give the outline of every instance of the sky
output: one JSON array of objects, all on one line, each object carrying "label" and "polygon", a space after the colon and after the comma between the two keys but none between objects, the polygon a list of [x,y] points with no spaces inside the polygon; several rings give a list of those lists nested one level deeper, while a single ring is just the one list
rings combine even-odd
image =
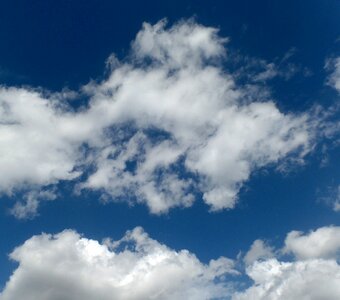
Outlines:
[{"label": "sky", "polygon": [[0,1],[0,300],[216,299],[249,300],[340,299],[340,293],[340,117],[340,0],[234,1],[130,1],[88,0]]}]

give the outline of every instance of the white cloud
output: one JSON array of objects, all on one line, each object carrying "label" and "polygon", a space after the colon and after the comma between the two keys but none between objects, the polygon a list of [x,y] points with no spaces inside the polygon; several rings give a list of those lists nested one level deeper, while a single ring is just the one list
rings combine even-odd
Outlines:
[{"label": "white cloud", "polygon": [[[337,228],[331,227],[323,227],[302,237],[298,237],[299,247],[290,250],[295,256],[295,260],[285,261],[279,257],[282,250],[275,251],[261,240],[256,240],[244,258],[246,265],[245,274],[235,268],[240,269],[240,265],[229,259],[221,257],[206,264],[200,262],[194,254],[186,250],[175,251],[149,237],[141,228],[137,227],[125,235],[121,240],[115,241],[108,239],[101,243],[81,236],[74,231],[67,230],[55,235],[44,234],[32,237],[12,252],[9,256],[19,264],[9,279],[0,296],[0,300],[15,300],[19,299],[32,300],[69,300],[148,299],[188,299],[279,300],[317,300],[322,299],[335,300],[340,298],[340,269],[334,249],[338,249],[335,241],[339,240]],[[306,254],[299,246],[306,248],[314,247],[320,250],[313,254]],[[248,276],[254,283],[245,288],[244,276]],[[287,236],[285,250],[288,242],[294,232],[290,232]]]},{"label": "white cloud", "polygon": [[340,227],[334,227],[322,227],[305,235],[299,231],[293,231],[288,234],[285,242],[285,246],[284,251],[293,253],[298,259],[326,258],[335,258],[338,256],[340,249]]},{"label": "white cloud", "polygon": [[248,265],[253,264],[255,261],[267,259],[273,257],[274,255],[272,247],[268,246],[264,241],[260,240],[255,240],[251,246],[251,247],[244,257],[244,262]]},{"label": "white cloud", "polygon": [[38,215],[37,209],[38,211],[39,202],[42,201],[51,201],[56,200],[57,196],[54,190],[42,190],[38,191],[31,191],[27,193],[23,196],[23,201],[19,202],[18,201],[10,211],[12,215],[19,219],[29,219],[33,218]]},{"label": "white cloud", "polygon": [[261,72],[254,77],[254,81],[265,81],[273,78],[277,76],[278,76],[278,71],[274,63],[267,63],[265,66],[265,70]]},{"label": "white cloud", "polygon": [[202,68],[205,60],[218,57],[224,54],[225,49],[222,44],[228,41],[217,36],[218,30],[215,28],[202,26],[192,21],[183,21],[165,31],[167,21],[163,20],[152,26],[147,23],[143,23],[143,29],[137,35],[136,39],[133,44],[133,51],[135,56],[143,61],[146,57],[163,66],[167,66],[171,68],[183,69],[187,67]]},{"label": "white cloud", "polygon": [[2,171],[0,174],[0,191],[10,193],[15,189],[27,185],[46,185],[54,183],[60,180],[69,180],[76,177],[80,174],[74,171],[75,162],[79,158],[79,154],[73,146],[72,141],[69,141],[66,134],[61,129],[65,116],[62,110],[55,101],[44,99],[41,93],[24,89],[10,88],[0,88],[0,168]]},{"label": "white cloud", "polygon": [[[294,63],[291,59],[295,54],[297,50],[295,48],[291,48],[283,56],[275,57],[272,61],[268,61],[262,58],[258,58],[250,57],[246,55],[240,55],[238,52],[234,53],[229,51],[229,58],[228,62],[231,62],[235,69],[233,75],[235,78],[248,81],[248,83],[265,83],[275,78],[278,79],[289,80],[296,75],[309,76],[311,75],[311,71],[307,68],[299,64]],[[230,60],[230,55],[232,57]]]},{"label": "white cloud", "polygon": [[[204,200],[214,210],[234,207],[239,189],[254,169],[279,161],[290,153],[296,151],[302,156],[309,150],[312,134],[309,130],[308,115],[285,115],[279,111],[273,102],[255,98],[251,103],[246,90],[236,86],[231,76],[223,72],[218,65],[209,62],[209,58],[217,58],[224,55],[223,40],[218,38],[214,29],[203,27],[191,22],[178,24],[168,30],[164,29],[165,23],[161,22],[153,26],[146,24],[133,43],[134,54],[140,61],[151,60],[150,64],[133,66],[129,64],[122,65],[113,71],[110,77],[98,85],[91,85],[86,88],[92,93],[92,101],[90,111],[117,124],[133,124],[138,131],[132,139],[140,140],[143,131],[143,141],[138,144],[140,154],[132,158],[138,161],[134,175],[124,169],[126,161],[131,158],[126,156],[126,150],[117,156],[113,155],[117,148],[109,148],[107,154],[97,160],[97,170],[82,187],[97,189],[103,188],[116,198],[121,191],[134,190],[139,201],[145,201],[153,212],[163,212],[174,206],[189,206],[193,200],[190,190],[192,182],[184,178],[179,178],[180,174],[173,171],[173,167],[180,162],[185,171],[198,175],[197,185],[203,193]],[[147,133],[150,128],[155,128],[161,132],[166,132],[167,136],[162,140],[155,143],[151,134]],[[159,178],[159,171],[164,172],[170,181],[164,187],[163,178]],[[183,187],[173,195],[167,187],[179,186]],[[128,149],[132,140],[129,140],[124,147]]]},{"label": "white cloud", "polygon": [[[338,255],[340,248],[340,228],[331,226],[329,227],[322,227],[305,235],[301,232],[297,231],[293,231],[287,234],[284,248],[275,253],[291,253],[295,256],[295,261],[281,261],[277,258],[273,257],[272,249],[264,251],[266,248],[262,244],[255,241],[250,251],[245,258],[249,258],[249,253],[264,253],[267,257],[266,259],[254,257],[253,262],[246,269],[246,274],[255,282],[249,288],[243,291],[236,292],[231,299],[236,300],[292,300],[301,299],[316,300],[320,299],[335,300],[340,298],[340,266],[337,261]],[[257,247],[260,251],[254,251]]]},{"label": "white cloud", "polygon": [[[99,83],[91,83],[83,87],[83,92],[90,97],[89,105],[76,111],[67,106],[61,94],[48,96],[26,89],[0,89],[0,169],[6,170],[0,178],[0,190],[9,193],[23,186],[44,186],[57,183],[62,180],[76,180],[79,189],[103,190],[108,199],[146,203],[152,213],[163,213],[176,206],[189,207],[194,201],[194,191],[202,191],[204,201],[214,210],[235,207],[238,193],[244,182],[248,180],[254,170],[274,163],[278,164],[290,155],[300,159],[310,151],[314,135],[308,114],[285,114],[279,111],[274,102],[249,89],[235,84],[233,77],[222,68],[220,61],[228,58],[224,47],[227,40],[219,37],[216,29],[199,25],[191,21],[183,21],[166,30],[163,20],[155,25],[145,24],[133,43],[131,55],[121,63],[112,55],[108,61],[110,72],[108,78]],[[85,181],[77,180],[82,170],[91,165],[94,170]],[[83,146],[90,151],[81,151]]]},{"label": "white cloud", "polygon": [[340,293],[340,267],[335,260],[323,260],[317,259],[305,261],[291,262],[281,262],[276,259],[270,259],[262,262],[256,262],[247,269],[247,273],[254,282],[254,285],[247,289],[246,291],[237,293],[233,296],[232,300],[298,300],[318,300],[320,299],[335,300],[339,299]]},{"label": "white cloud", "polygon": [[230,288],[223,279],[226,274],[235,274],[232,261],[223,257],[216,260],[211,260],[209,264],[203,264],[193,254],[186,250],[177,251],[172,250],[152,239],[139,227],[132,231],[127,233],[123,239],[117,242],[107,241],[103,244],[80,236],[75,231],[65,231],[56,235],[50,235],[44,234],[32,237],[10,254],[11,258],[20,264],[13,274],[0,295],[0,300],[15,300],[19,299],[32,300],[80,300],[139,299],[216,299],[229,294]]}]

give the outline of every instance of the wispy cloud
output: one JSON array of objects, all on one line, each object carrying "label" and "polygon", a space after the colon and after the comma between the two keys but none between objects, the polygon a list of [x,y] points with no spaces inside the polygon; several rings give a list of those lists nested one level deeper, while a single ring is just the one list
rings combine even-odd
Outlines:
[{"label": "wispy cloud", "polygon": [[326,69],[331,71],[331,73],[328,79],[328,84],[332,86],[334,88],[339,92],[340,92],[340,58],[336,57],[338,58],[331,58],[327,60],[326,61],[325,67]]}]

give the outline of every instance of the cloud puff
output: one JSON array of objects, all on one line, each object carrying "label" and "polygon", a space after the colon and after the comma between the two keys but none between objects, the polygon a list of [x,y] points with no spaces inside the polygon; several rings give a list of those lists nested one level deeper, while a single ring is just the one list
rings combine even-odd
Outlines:
[{"label": "cloud puff", "polygon": [[86,300],[135,299],[216,299],[230,292],[227,284],[223,276],[235,274],[232,261],[222,257],[216,260],[212,260],[207,265],[200,262],[193,254],[186,250],[177,251],[172,250],[152,239],[140,228],[136,228],[132,231],[127,233],[122,240],[115,242],[108,241],[104,244],[82,237],[74,231],[65,231],[56,235],[50,235],[44,234],[32,237],[10,254],[11,258],[20,264],[11,277],[0,296],[0,300],[15,300],[19,299],[32,300],[70,300],[81,299]]},{"label": "cloud puff", "polygon": [[253,263],[258,260],[262,260],[270,258],[274,256],[273,249],[264,242],[265,241],[259,240],[255,240],[251,246],[251,247],[244,257],[244,262],[248,265],[252,264]]},{"label": "cloud puff", "polygon": [[[255,283],[244,291],[235,293],[232,298],[234,300],[266,300],[279,300],[284,299],[288,300],[303,299],[313,300],[322,299],[339,299],[340,295],[340,266],[337,261],[338,255],[340,248],[340,228],[331,226],[329,227],[322,227],[305,235],[301,232],[293,231],[288,234],[285,240],[285,245],[281,252],[286,253],[291,253],[295,256],[295,261],[281,261],[277,258],[257,259],[246,268],[246,273]],[[267,257],[273,256],[269,254],[265,251]],[[254,246],[249,250],[254,252]]]},{"label": "cloud puff", "polygon": [[300,259],[323,258],[335,258],[338,256],[340,249],[340,227],[321,227],[316,230],[309,233],[310,234],[303,235],[303,233],[299,231],[293,231],[288,234],[285,243],[285,252],[289,252],[293,253],[296,258]]},{"label": "cloud puff", "polygon": [[333,300],[339,299],[340,293],[340,267],[335,260],[320,260],[316,259],[307,261],[289,262],[281,262],[276,259],[271,259],[260,262],[256,262],[247,269],[248,276],[254,281],[254,285],[245,291],[234,295],[232,299],[237,300],[293,300],[299,299],[312,300],[322,299]]},{"label": "cloud puff", "polygon": [[0,89],[0,169],[5,170],[0,177],[0,190],[9,193],[24,186],[46,186],[64,180],[75,180],[79,191],[83,188],[102,191],[108,199],[146,203],[152,213],[163,213],[176,206],[188,207],[194,202],[196,193],[201,192],[206,203],[214,210],[234,208],[239,190],[254,170],[280,161],[293,154],[296,160],[300,160],[310,151],[314,135],[308,114],[285,114],[279,111],[274,102],[235,83],[233,76],[223,69],[222,62],[228,58],[225,48],[226,39],[219,37],[216,29],[199,25],[192,21],[183,21],[167,29],[165,20],[154,25],[144,24],[132,45],[131,54],[121,62],[112,55],[109,60],[110,74],[101,82],[92,82],[82,88],[82,93],[90,99],[84,107],[74,110],[61,95],[52,95],[27,89],[5,88]]},{"label": "cloud puff", "polygon": [[38,210],[39,202],[44,201],[51,201],[56,200],[57,196],[54,190],[32,190],[34,191],[27,192],[23,197],[23,201],[18,201],[10,211],[16,218],[21,219],[31,219],[35,217],[38,213],[37,210]]}]

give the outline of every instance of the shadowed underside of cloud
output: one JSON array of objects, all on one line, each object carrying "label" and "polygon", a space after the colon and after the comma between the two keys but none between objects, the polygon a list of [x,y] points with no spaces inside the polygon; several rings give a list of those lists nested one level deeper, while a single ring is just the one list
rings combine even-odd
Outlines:
[{"label": "shadowed underside of cloud", "polygon": [[[245,267],[240,262],[223,257],[205,264],[199,261],[195,255],[186,250],[176,251],[152,239],[139,227],[129,232],[119,241],[106,240],[102,243],[82,237],[74,231],[65,231],[56,235],[43,234],[33,237],[14,250],[9,256],[20,264],[10,278],[0,296],[0,300],[15,300],[20,299],[33,300],[72,300],[81,299],[85,300],[128,299],[186,299],[195,300],[204,299],[291,300],[302,299],[315,300],[320,299],[335,300],[340,298],[340,267],[337,261],[340,248],[340,227],[321,227],[307,234],[292,232],[288,234],[283,249],[275,250],[260,240],[256,240],[244,258]],[[254,283],[245,289],[241,277],[244,272]],[[292,258],[288,261],[280,260],[282,253],[289,254]],[[313,245],[312,251],[305,250]]]},{"label": "shadowed underside of cloud", "polygon": [[[206,203],[214,210],[234,207],[239,190],[254,170],[290,158],[298,162],[311,150],[315,133],[309,114],[285,114],[279,111],[274,102],[252,89],[237,85],[232,75],[222,68],[223,62],[228,59],[225,47],[227,40],[219,37],[216,29],[202,26],[191,21],[183,21],[167,29],[164,20],[155,25],[145,24],[132,44],[131,54],[121,62],[113,56],[109,57],[111,69],[109,76],[101,82],[92,82],[82,88],[82,93],[89,98],[86,106],[76,109],[70,106],[67,98],[30,89],[1,87],[0,95],[0,192],[12,194],[19,190],[36,190],[66,180],[73,180],[79,192],[83,189],[99,190],[109,199],[145,203],[152,213],[163,213],[176,206],[190,207],[195,199],[194,193],[201,192]],[[25,216],[25,211],[32,217],[36,211],[36,206],[25,207],[25,203],[19,205],[20,212],[13,214]]]}]

